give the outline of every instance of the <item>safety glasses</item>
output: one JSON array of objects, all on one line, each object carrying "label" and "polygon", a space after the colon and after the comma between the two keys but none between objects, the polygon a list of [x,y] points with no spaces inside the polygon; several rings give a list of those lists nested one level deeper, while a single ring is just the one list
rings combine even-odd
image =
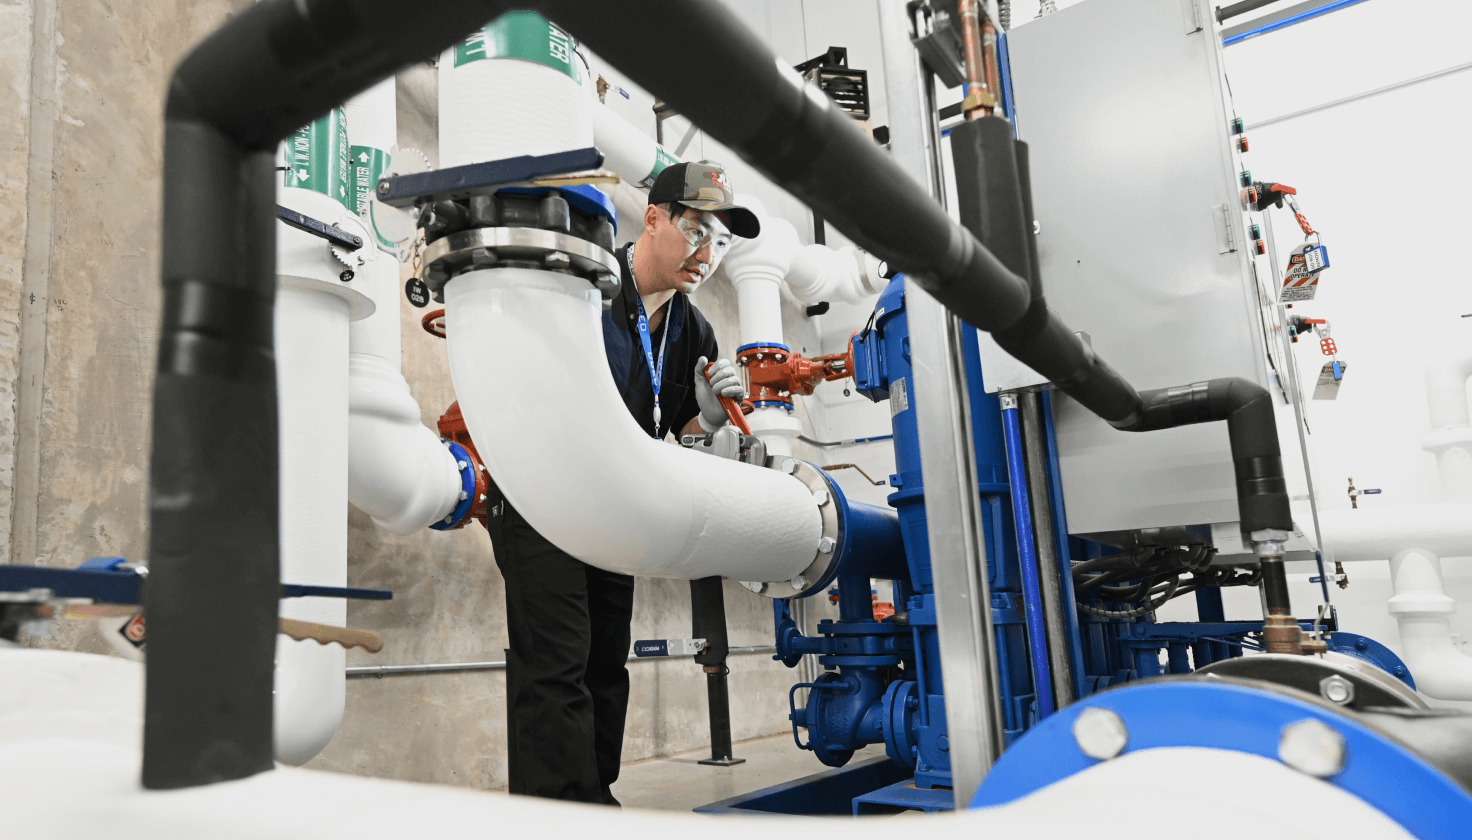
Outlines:
[{"label": "safety glasses", "polygon": [[674,218],[675,226],[693,249],[697,251],[709,244],[711,249],[711,265],[719,262],[731,245],[733,236],[719,218],[708,212],[701,212],[697,214],[688,214]]}]

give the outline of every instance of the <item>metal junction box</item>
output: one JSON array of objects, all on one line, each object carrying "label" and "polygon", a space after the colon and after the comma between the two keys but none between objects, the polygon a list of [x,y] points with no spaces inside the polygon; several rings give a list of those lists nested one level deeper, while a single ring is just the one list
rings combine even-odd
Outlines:
[{"label": "metal junction box", "polygon": [[[1241,194],[1244,165],[1230,128],[1232,113],[1212,7],[1201,0],[1089,0],[1014,29],[1008,38],[1019,136],[1029,144],[1042,280],[1050,304],[1072,328],[1086,333],[1095,350],[1141,391],[1236,375],[1272,389],[1298,534],[1290,543],[1292,559],[1312,559],[1312,529],[1303,453],[1290,396],[1299,393],[1293,382],[1281,381],[1284,347],[1268,260],[1254,256]],[[1226,425],[1218,423],[1140,434],[1117,431],[1061,394],[1054,404],[1069,532],[1084,536],[1161,526],[1210,526],[1222,558],[1242,551]],[[1042,385],[1042,378],[1001,351],[982,333],[982,361],[990,391]]]}]

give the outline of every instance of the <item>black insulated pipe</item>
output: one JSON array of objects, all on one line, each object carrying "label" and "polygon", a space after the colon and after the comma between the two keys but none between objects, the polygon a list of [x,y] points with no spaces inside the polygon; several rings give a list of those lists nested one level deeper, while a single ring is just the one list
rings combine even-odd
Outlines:
[{"label": "black insulated pipe", "polygon": [[243,777],[272,768],[272,692],[279,592],[277,409],[272,337],[276,208],[273,160],[277,144],[300,127],[408,63],[429,58],[495,16],[500,8],[488,2],[422,0],[406,15],[405,4],[386,0],[267,0],[245,9],[191,52],[172,76],[166,105],[162,266],[164,301],[155,390],[150,471],[150,576],[145,595],[149,637],[142,783],[149,788],[177,788]]},{"label": "black insulated pipe", "polygon": [[1254,383],[1240,378],[1223,378],[1185,386],[1148,391],[1141,394],[1143,409],[1139,419],[1128,425],[1115,424],[1123,430],[1143,432],[1222,420],[1227,423],[1236,480],[1239,514],[1244,532],[1268,530],[1292,531],[1292,522],[1271,398],[1268,391]]}]

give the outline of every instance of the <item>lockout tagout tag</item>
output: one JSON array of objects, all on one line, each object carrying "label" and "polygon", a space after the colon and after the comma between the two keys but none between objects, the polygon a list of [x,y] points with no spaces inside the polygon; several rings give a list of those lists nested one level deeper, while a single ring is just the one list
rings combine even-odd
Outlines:
[{"label": "lockout tagout tag", "polygon": [[1321,245],[1305,243],[1291,252],[1288,263],[1289,269],[1282,288],[1281,301],[1286,302],[1313,300],[1316,293],[1320,274],[1330,266],[1326,248]]},{"label": "lockout tagout tag", "polygon": [[1312,396],[1313,400],[1333,400],[1337,398],[1338,392],[1343,380],[1344,373],[1347,368],[1347,363],[1336,360],[1325,363],[1321,370]]}]

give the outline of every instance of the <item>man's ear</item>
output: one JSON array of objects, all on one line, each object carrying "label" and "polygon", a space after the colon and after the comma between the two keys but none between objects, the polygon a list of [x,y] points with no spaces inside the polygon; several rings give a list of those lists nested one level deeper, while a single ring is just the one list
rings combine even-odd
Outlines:
[{"label": "man's ear", "polygon": [[651,204],[646,207],[643,219],[645,232],[652,235],[655,231],[656,225],[661,215],[659,210],[656,206]]}]

